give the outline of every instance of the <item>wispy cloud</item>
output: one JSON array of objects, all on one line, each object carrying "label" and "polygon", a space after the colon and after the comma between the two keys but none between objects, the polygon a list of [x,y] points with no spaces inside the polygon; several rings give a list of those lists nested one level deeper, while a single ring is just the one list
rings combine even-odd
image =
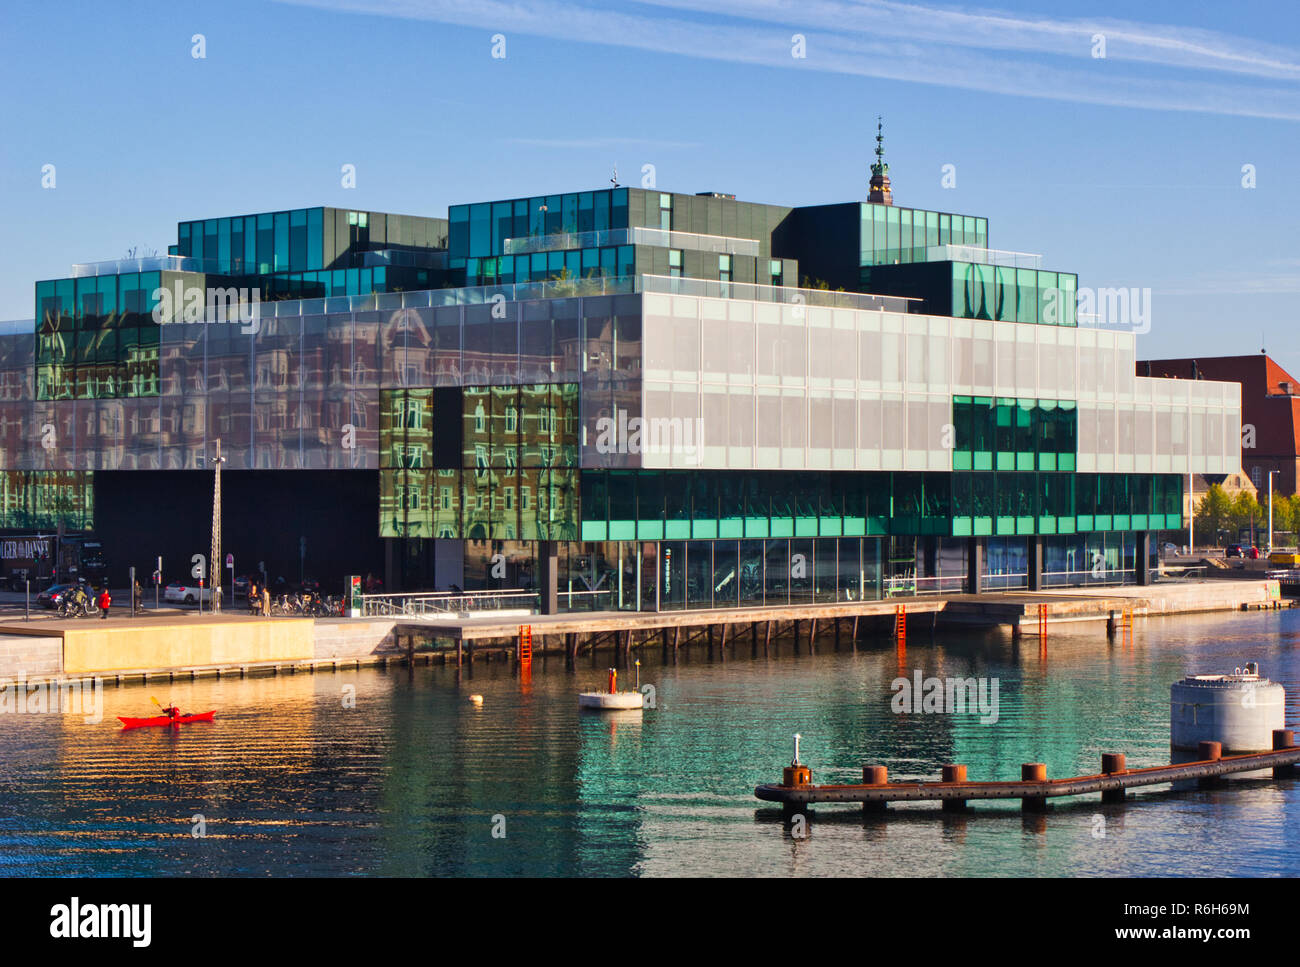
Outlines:
[{"label": "wispy cloud", "polygon": [[[1300,120],[1300,55],[1294,50],[1213,31],[1111,19],[1032,18],[988,9],[954,8],[877,0],[647,0],[626,9],[599,7],[581,0],[279,0],[336,11],[415,19],[712,60],[881,78],[1010,95],[1104,105]],[[806,58],[791,57],[791,33],[806,36]],[[1093,58],[1093,35],[1105,35],[1106,58]]]},{"label": "wispy cloud", "polygon": [[1244,295],[1290,295],[1300,293],[1300,259],[1267,259],[1256,272],[1236,273],[1216,272],[1208,276],[1198,277],[1195,281],[1155,290],[1163,294],[1189,296],[1222,295],[1226,293],[1234,293]]},{"label": "wispy cloud", "polygon": [[557,139],[516,137],[505,139],[508,143],[544,148],[581,149],[614,149],[624,147],[654,147],[664,149],[683,149],[700,147],[699,142],[671,141],[656,139],[621,137]]}]

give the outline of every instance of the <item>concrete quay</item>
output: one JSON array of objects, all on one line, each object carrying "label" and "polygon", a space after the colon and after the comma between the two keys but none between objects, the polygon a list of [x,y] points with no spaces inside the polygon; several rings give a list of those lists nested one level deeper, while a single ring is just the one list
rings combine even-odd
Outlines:
[{"label": "concrete quay", "polygon": [[1147,586],[903,597],[869,601],[660,613],[600,612],[521,616],[484,615],[423,620],[412,618],[266,618],[241,614],[147,613],[137,618],[12,620],[0,622],[0,679],[128,681],[308,672],[400,662],[474,660],[474,653],[514,655],[521,625],[529,625],[536,654],[563,653],[570,662],[580,653],[609,647],[625,665],[634,647],[660,646],[675,659],[679,648],[706,642],[710,651],[745,640],[766,653],[773,639],[794,636],[795,647],[815,652],[818,643],[906,638],[909,620],[913,632],[949,629],[1005,629],[1015,635],[1035,632],[1041,620],[1048,626],[1113,623],[1118,613],[1135,617],[1287,607],[1274,580],[1172,581]]}]

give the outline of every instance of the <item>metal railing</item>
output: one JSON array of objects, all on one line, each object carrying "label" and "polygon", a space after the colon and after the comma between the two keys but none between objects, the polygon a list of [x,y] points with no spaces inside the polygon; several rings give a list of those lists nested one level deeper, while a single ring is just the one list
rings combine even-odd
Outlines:
[{"label": "metal railing", "polygon": [[539,597],[538,592],[521,590],[503,590],[499,591],[454,592],[426,592],[361,595],[362,615],[366,617],[449,617],[467,614],[509,610],[528,610],[533,613],[538,609]]},{"label": "metal railing", "polygon": [[525,236],[506,239],[503,245],[503,255],[516,255],[552,251],[636,244],[687,250],[758,256],[760,249],[758,241],[751,238],[719,236],[645,227],[629,228],[573,233],[566,232],[540,236]]},{"label": "metal railing", "polygon": [[1042,258],[1040,254],[988,249],[976,246],[949,244],[926,247],[926,261],[955,261],[1015,268],[1037,269],[1041,267]]},{"label": "metal railing", "polygon": [[842,308],[907,313],[911,304],[919,304],[922,300],[908,297],[892,296],[736,282],[726,282],[685,277],[651,275],[639,275],[641,291],[699,297],[748,300],[802,306]]},{"label": "metal railing", "polygon": [[157,271],[168,271],[231,275],[252,274],[244,272],[243,259],[234,259],[224,262],[217,259],[205,259],[176,255],[155,255],[146,257],[109,260],[72,264],[71,277],[75,278]]}]

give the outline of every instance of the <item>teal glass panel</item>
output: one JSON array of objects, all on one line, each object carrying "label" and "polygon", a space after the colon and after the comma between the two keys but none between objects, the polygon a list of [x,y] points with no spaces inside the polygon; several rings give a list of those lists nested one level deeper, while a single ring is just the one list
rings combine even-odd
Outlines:
[{"label": "teal glass panel", "polygon": [[610,229],[623,229],[630,226],[629,215],[629,197],[627,188],[614,189],[610,194],[611,205],[610,224]]},{"label": "teal glass panel", "polygon": [[637,502],[636,486],[637,479],[634,471],[609,471],[608,479],[609,525],[608,540],[631,540],[636,538]]},{"label": "teal glass panel", "polygon": [[741,480],[735,475],[724,473],[710,476],[716,483],[718,494],[718,537],[725,539],[738,539],[744,536],[745,502]]},{"label": "teal glass panel", "polygon": [[665,499],[665,539],[673,540],[689,538],[691,529],[691,493],[690,488],[691,474],[681,471],[666,471],[663,483]]},{"label": "teal glass panel", "polygon": [[747,476],[744,495],[745,505],[745,519],[744,524],[745,538],[765,538],[769,536],[769,530],[771,502],[769,493],[758,477]]},{"label": "teal glass panel", "polygon": [[287,212],[274,214],[274,271],[288,271],[290,267],[289,236],[289,216]]},{"label": "teal glass panel", "polygon": [[1035,469],[1035,454],[1036,448],[1035,431],[1039,413],[1035,400],[1017,400],[1016,405],[1016,425],[1015,446],[1016,454],[1015,469],[1023,471],[1031,471]]},{"label": "teal glass panel", "polygon": [[307,251],[305,268],[313,271],[323,268],[323,208],[314,208],[307,211]]},{"label": "teal glass panel", "polygon": [[770,532],[773,537],[786,538],[794,535],[796,517],[798,512],[794,495],[786,486],[788,476],[778,473],[772,475]]},{"label": "teal glass panel", "polygon": [[663,474],[655,471],[644,471],[639,474],[637,482],[637,520],[636,535],[639,540],[659,540],[664,538],[664,493]]},{"label": "teal glass panel", "polygon": [[718,498],[712,475],[708,474],[693,475],[691,489],[691,533],[693,538],[712,539],[718,537]]},{"label": "teal glass panel", "polygon": [[231,218],[221,218],[218,223],[218,244],[216,258],[219,264],[221,272],[228,273],[232,271],[231,230]]}]

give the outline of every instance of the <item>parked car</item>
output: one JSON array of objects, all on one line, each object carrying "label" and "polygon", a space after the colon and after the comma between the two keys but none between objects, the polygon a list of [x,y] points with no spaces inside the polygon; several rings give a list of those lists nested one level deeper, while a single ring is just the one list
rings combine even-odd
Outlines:
[{"label": "parked car", "polygon": [[1160,550],[1162,556],[1180,556],[1180,550],[1178,546],[1170,542],[1165,542],[1161,545]]},{"label": "parked car", "polygon": [[173,582],[164,587],[164,600],[170,603],[181,603],[192,604],[200,602],[205,603],[212,603],[212,589],[208,587],[200,588],[197,583]]},{"label": "parked car", "polygon": [[38,607],[48,609],[56,609],[60,606],[64,594],[75,585],[71,584],[53,584],[38,594],[36,600]]},{"label": "parked car", "polygon": [[1225,558],[1244,557],[1243,547],[1239,544],[1232,544],[1227,546],[1225,553]]}]

